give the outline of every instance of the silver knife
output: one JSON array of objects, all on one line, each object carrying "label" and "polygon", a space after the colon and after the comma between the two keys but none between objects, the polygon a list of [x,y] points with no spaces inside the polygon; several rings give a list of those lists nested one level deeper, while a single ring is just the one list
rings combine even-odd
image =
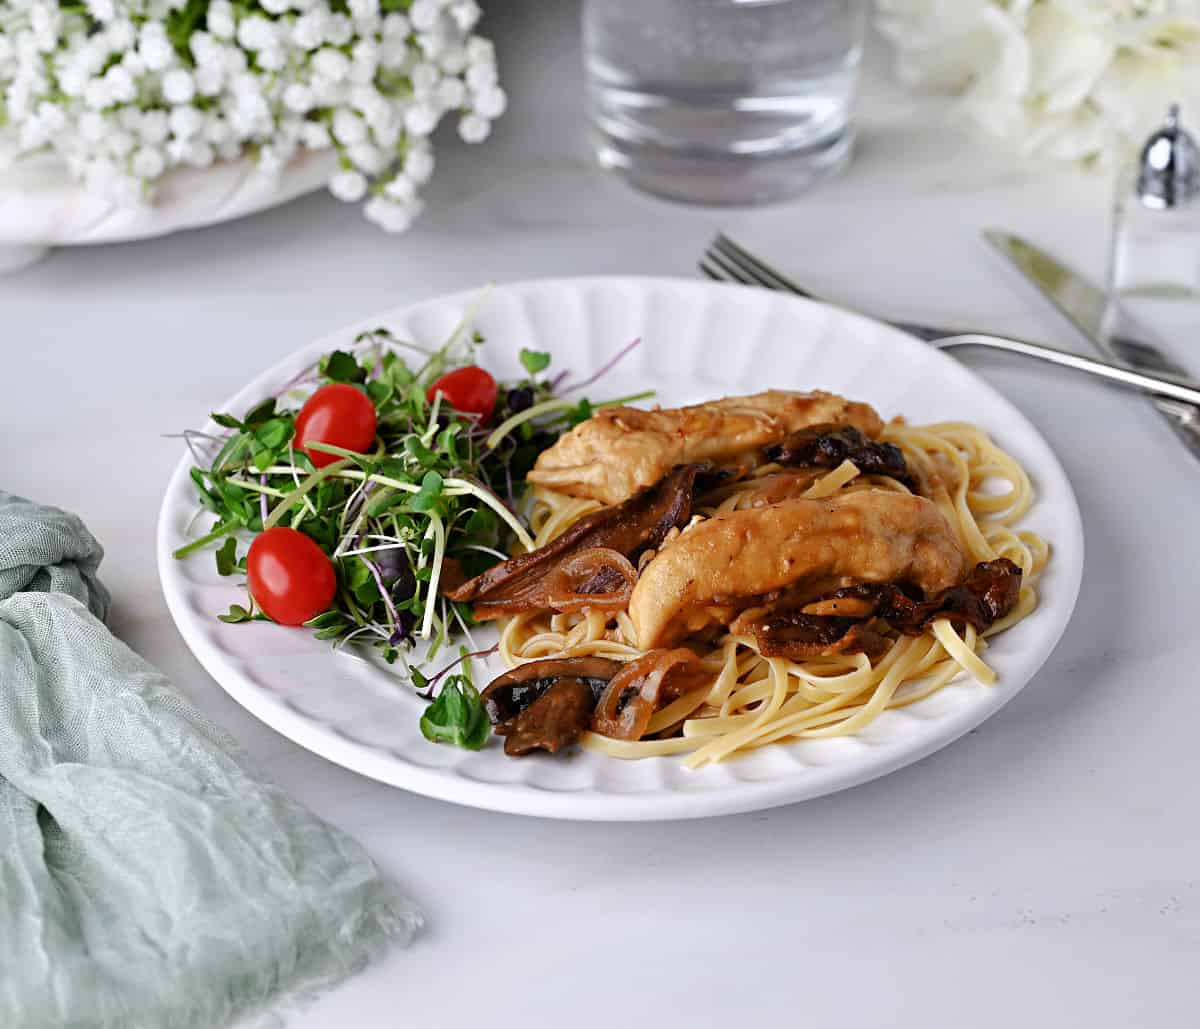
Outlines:
[{"label": "silver knife", "polygon": [[[1018,236],[997,230],[985,230],[984,237],[1009,261],[1112,362],[1134,370],[1186,378],[1189,372],[1149,341],[1149,335],[1115,304],[1110,304],[1108,296],[1055,258]],[[1155,397],[1152,402],[1193,455],[1200,459],[1200,408],[1185,402]]]}]

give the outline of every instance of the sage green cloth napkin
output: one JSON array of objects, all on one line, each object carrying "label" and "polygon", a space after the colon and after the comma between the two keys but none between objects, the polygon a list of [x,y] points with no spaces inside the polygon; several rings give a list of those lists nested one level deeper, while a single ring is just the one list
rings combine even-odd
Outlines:
[{"label": "sage green cloth napkin", "polygon": [[205,719],[158,671],[111,635],[102,622],[110,598],[95,575],[103,550],[77,517],[0,492],[0,1026],[13,1029],[208,1029],[254,1009],[275,1010],[354,973],[393,943],[406,942],[422,922],[419,913],[380,873],[361,846],[252,773],[233,740]]}]

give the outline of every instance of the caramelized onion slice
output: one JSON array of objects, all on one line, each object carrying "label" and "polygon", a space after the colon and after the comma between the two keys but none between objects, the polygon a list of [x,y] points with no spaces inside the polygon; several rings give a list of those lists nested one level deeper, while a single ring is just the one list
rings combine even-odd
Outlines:
[{"label": "caramelized onion slice", "polygon": [[587,607],[603,610],[619,610],[626,607],[637,578],[637,572],[629,560],[615,550],[603,548],[591,548],[569,557],[556,566],[545,578],[536,598],[538,607],[563,612],[577,611]]},{"label": "caramelized onion slice", "polygon": [[591,727],[596,732],[614,739],[637,740],[644,734],[653,714],[666,704],[691,691],[702,687],[710,677],[690,649],[656,649],[625,665],[609,683],[597,705]]},{"label": "caramelized onion slice", "polygon": [[[617,581],[617,574],[624,580],[640,555],[647,550],[659,547],[673,528],[682,528],[690,519],[697,466],[679,466],[655,485],[644,490],[623,503],[588,515],[545,546],[501,563],[447,594],[451,600],[473,602],[475,618],[482,620],[543,609],[576,610],[584,606],[624,606],[629,594]],[[613,552],[625,561],[623,565],[609,557],[605,559],[606,569],[597,562],[590,577],[579,578],[588,563],[576,567],[569,560],[574,557],[583,558],[587,551]],[[567,606],[553,608],[548,599],[560,595]],[[604,597],[621,595],[620,603]],[[590,600],[579,599],[591,592]]]}]

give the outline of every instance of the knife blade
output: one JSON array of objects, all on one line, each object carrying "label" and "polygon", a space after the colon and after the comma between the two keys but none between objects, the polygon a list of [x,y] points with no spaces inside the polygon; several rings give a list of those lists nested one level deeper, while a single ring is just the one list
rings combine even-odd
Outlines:
[{"label": "knife blade", "polygon": [[[985,238],[1103,354],[1113,362],[1135,370],[1186,377],[1188,372],[1150,341],[1149,334],[1103,292],[1063,263],[1021,237],[990,228],[984,232]],[[1193,455],[1200,459],[1200,408],[1183,402],[1156,398],[1152,402]]]}]

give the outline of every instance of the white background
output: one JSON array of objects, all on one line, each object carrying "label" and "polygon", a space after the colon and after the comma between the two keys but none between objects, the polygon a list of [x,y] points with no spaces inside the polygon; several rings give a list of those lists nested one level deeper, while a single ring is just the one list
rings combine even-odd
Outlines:
[{"label": "white background", "polygon": [[[159,592],[152,551],[157,504],[180,447],[160,434],[190,426],[254,374],[304,342],[385,307],[494,280],[595,273],[691,274],[700,248],[719,227],[778,261],[800,281],[862,310],[1009,332],[1080,350],[1087,346],[987,250],[978,230],[995,224],[1026,234],[1099,279],[1104,269],[1110,192],[1106,178],[1030,165],[967,136],[941,101],[910,99],[888,78],[882,44],[874,43],[861,107],[862,147],[847,175],[785,207],[719,211],[680,207],[637,195],[593,168],[584,137],[575,5],[525,2],[491,5],[512,109],[487,147],[445,146],[425,217],[408,237],[388,238],[323,194],[235,224],[147,243],[59,253],[0,284],[0,486],[78,511],[108,549],[103,575],[116,596],[111,626],[240,739],[272,776],[322,815],[356,835],[426,908],[430,926],[418,941],[292,1019],[294,1027],[623,1026],[1195,1026],[1200,960],[1200,757],[1194,578],[1199,552],[1200,468],[1143,402],[1128,393],[1020,359],[968,353],[964,358],[1032,418],[1062,459],[1082,505],[1089,553],[1077,615],[1055,654],[1025,692],[978,731],[914,767],[843,794],[761,814],[665,825],[568,824],[488,814],[410,796],[325,763],[253,721],[205,675],[178,639]],[[1199,366],[1196,312],[1163,322],[1182,360]]]}]

